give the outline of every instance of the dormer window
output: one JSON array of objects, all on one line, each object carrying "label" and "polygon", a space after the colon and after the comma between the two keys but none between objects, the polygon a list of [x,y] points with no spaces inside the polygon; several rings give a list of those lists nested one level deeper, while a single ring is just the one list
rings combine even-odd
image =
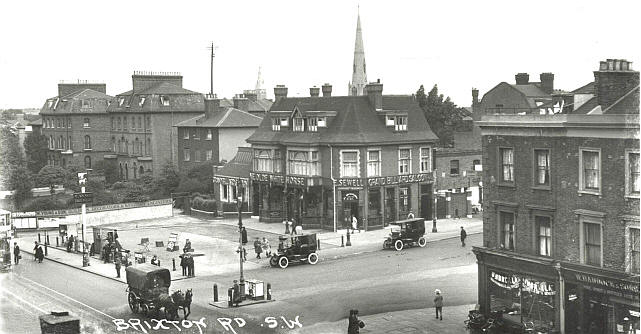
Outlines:
[{"label": "dormer window", "polygon": [[320,117],[317,119],[317,123],[318,127],[327,127],[327,124],[326,117]]},{"label": "dormer window", "polygon": [[393,116],[386,116],[386,126],[394,126],[395,124],[395,117]]},{"label": "dormer window", "polygon": [[169,106],[169,102],[170,100],[168,96],[161,95],[160,98],[161,104],[164,106]]},{"label": "dormer window", "polygon": [[304,119],[302,118],[297,117],[293,119],[293,131],[300,132],[304,131]]},{"label": "dormer window", "polygon": [[51,108],[53,104],[53,101],[52,100],[48,100],[47,102],[48,104],[48,108],[52,109]]},{"label": "dormer window", "polygon": [[280,131],[281,124],[281,120],[278,118],[272,118],[272,130],[275,131]]},{"label": "dormer window", "polygon": [[90,126],[90,122],[89,118],[84,118],[83,121],[83,127],[85,128],[89,128]]},{"label": "dormer window", "polygon": [[408,121],[407,119],[407,115],[402,115],[398,116],[394,115],[387,115],[386,118],[386,126],[390,127],[393,126],[395,131],[407,131],[407,125]]},{"label": "dormer window", "polygon": [[90,108],[91,106],[90,101],[88,100],[81,100],[81,108]]},{"label": "dormer window", "polygon": [[146,99],[146,97],[142,96],[141,98],[140,96],[139,105],[141,107],[142,107]]},{"label": "dormer window", "polygon": [[125,99],[124,97],[120,97],[119,100],[118,105],[119,103],[119,105],[121,108],[124,103]]},{"label": "dormer window", "polygon": [[314,117],[308,119],[308,131],[312,132],[316,132],[318,127],[318,119]]}]

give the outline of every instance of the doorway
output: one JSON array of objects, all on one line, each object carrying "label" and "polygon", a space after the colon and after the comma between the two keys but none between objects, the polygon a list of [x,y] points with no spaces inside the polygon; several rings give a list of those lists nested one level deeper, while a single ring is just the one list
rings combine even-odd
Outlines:
[{"label": "doorway", "polygon": [[433,204],[432,195],[432,184],[421,184],[420,187],[420,216],[426,220],[432,220],[432,202]]},{"label": "doorway", "polygon": [[396,221],[396,207],[395,188],[385,188],[385,218],[384,225],[387,226],[389,222]]}]

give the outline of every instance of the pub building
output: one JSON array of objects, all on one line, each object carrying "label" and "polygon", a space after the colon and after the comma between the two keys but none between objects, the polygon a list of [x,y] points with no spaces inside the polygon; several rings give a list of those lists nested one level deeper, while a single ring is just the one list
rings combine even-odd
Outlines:
[{"label": "pub building", "polygon": [[431,130],[414,96],[386,96],[382,94],[383,85],[379,82],[367,84],[364,96],[331,96],[332,85],[322,85],[323,96],[319,96],[320,88],[310,88],[310,97],[287,97],[287,87],[280,85],[274,88],[276,100],[258,128],[247,140],[253,151],[253,161],[249,175],[253,215],[258,215],[261,222],[278,223],[290,219],[306,228],[320,228],[330,230],[345,228],[353,215],[358,219],[359,229],[367,230],[381,228],[389,222],[406,218],[411,210],[418,217],[432,219],[433,195],[432,151],[438,139]]},{"label": "pub building", "polygon": [[527,73],[516,74],[516,85],[501,83],[486,93],[479,105],[482,115],[477,123],[482,132],[484,229],[482,246],[473,248],[478,264],[478,302],[482,313],[501,312],[506,322],[516,324],[531,322],[535,327],[558,333],[640,333],[639,308],[639,201],[641,185],[639,154],[639,72],[632,70],[629,61],[610,59],[600,63],[599,69],[594,72],[595,80],[574,91],[560,95],[553,88],[553,74],[541,73],[541,83],[529,82]]}]

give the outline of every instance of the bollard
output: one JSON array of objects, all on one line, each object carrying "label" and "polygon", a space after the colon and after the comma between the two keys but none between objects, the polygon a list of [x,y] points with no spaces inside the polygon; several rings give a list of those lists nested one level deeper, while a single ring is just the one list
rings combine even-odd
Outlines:
[{"label": "bollard", "polygon": [[56,247],[59,247],[59,239],[60,238],[56,237]]},{"label": "bollard", "polygon": [[320,239],[317,239],[317,250],[320,250],[321,248],[321,244]]},{"label": "bollard", "polygon": [[435,217],[433,220],[433,223],[432,232],[435,233],[437,232],[437,225],[436,227],[437,221]]},{"label": "bollard", "polygon": [[266,287],[267,291],[266,296],[267,300],[271,300],[272,299],[271,292],[271,284],[269,283],[267,283]]},{"label": "bollard", "polygon": [[44,252],[46,257],[47,255],[48,257],[48,247],[46,243],[45,243],[44,247],[45,245],[45,252]]},{"label": "bollard", "polygon": [[214,284],[213,287],[214,302],[218,302],[218,288],[217,284]]},{"label": "bollard", "polygon": [[233,307],[233,288],[230,287],[228,290],[228,305],[229,307]]},{"label": "bollard", "polygon": [[344,237],[342,234],[341,236],[341,247],[345,247],[344,241]]},{"label": "bollard", "polygon": [[50,241],[48,233],[46,235],[46,244],[49,245],[50,245]]},{"label": "bollard", "polygon": [[41,235],[42,234],[38,233],[38,243],[41,243]]},{"label": "bollard", "polygon": [[351,246],[350,235],[348,232],[347,237],[346,246]]},{"label": "bollard", "polygon": [[175,258],[172,258],[172,265],[173,269],[171,270],[176,271],[176,265]]}]

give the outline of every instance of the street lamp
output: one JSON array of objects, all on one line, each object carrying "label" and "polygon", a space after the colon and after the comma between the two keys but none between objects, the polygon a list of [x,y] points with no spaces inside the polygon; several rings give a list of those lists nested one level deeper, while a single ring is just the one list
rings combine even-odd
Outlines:
[{"label": "street lamp", "polygon": [[242,242],[242,226],[243,228],[242,219],[242,209],[244,189],[243,189],[241,180],[242,179],[238,178],[237,185],[237,198],[238,216],[239,238],[239,250],[238,248],[239,253],[240,283],[240,291],[241,301],[244,297],[245,289],[245,283],[243,271],[243,266],[244,254]]}]

